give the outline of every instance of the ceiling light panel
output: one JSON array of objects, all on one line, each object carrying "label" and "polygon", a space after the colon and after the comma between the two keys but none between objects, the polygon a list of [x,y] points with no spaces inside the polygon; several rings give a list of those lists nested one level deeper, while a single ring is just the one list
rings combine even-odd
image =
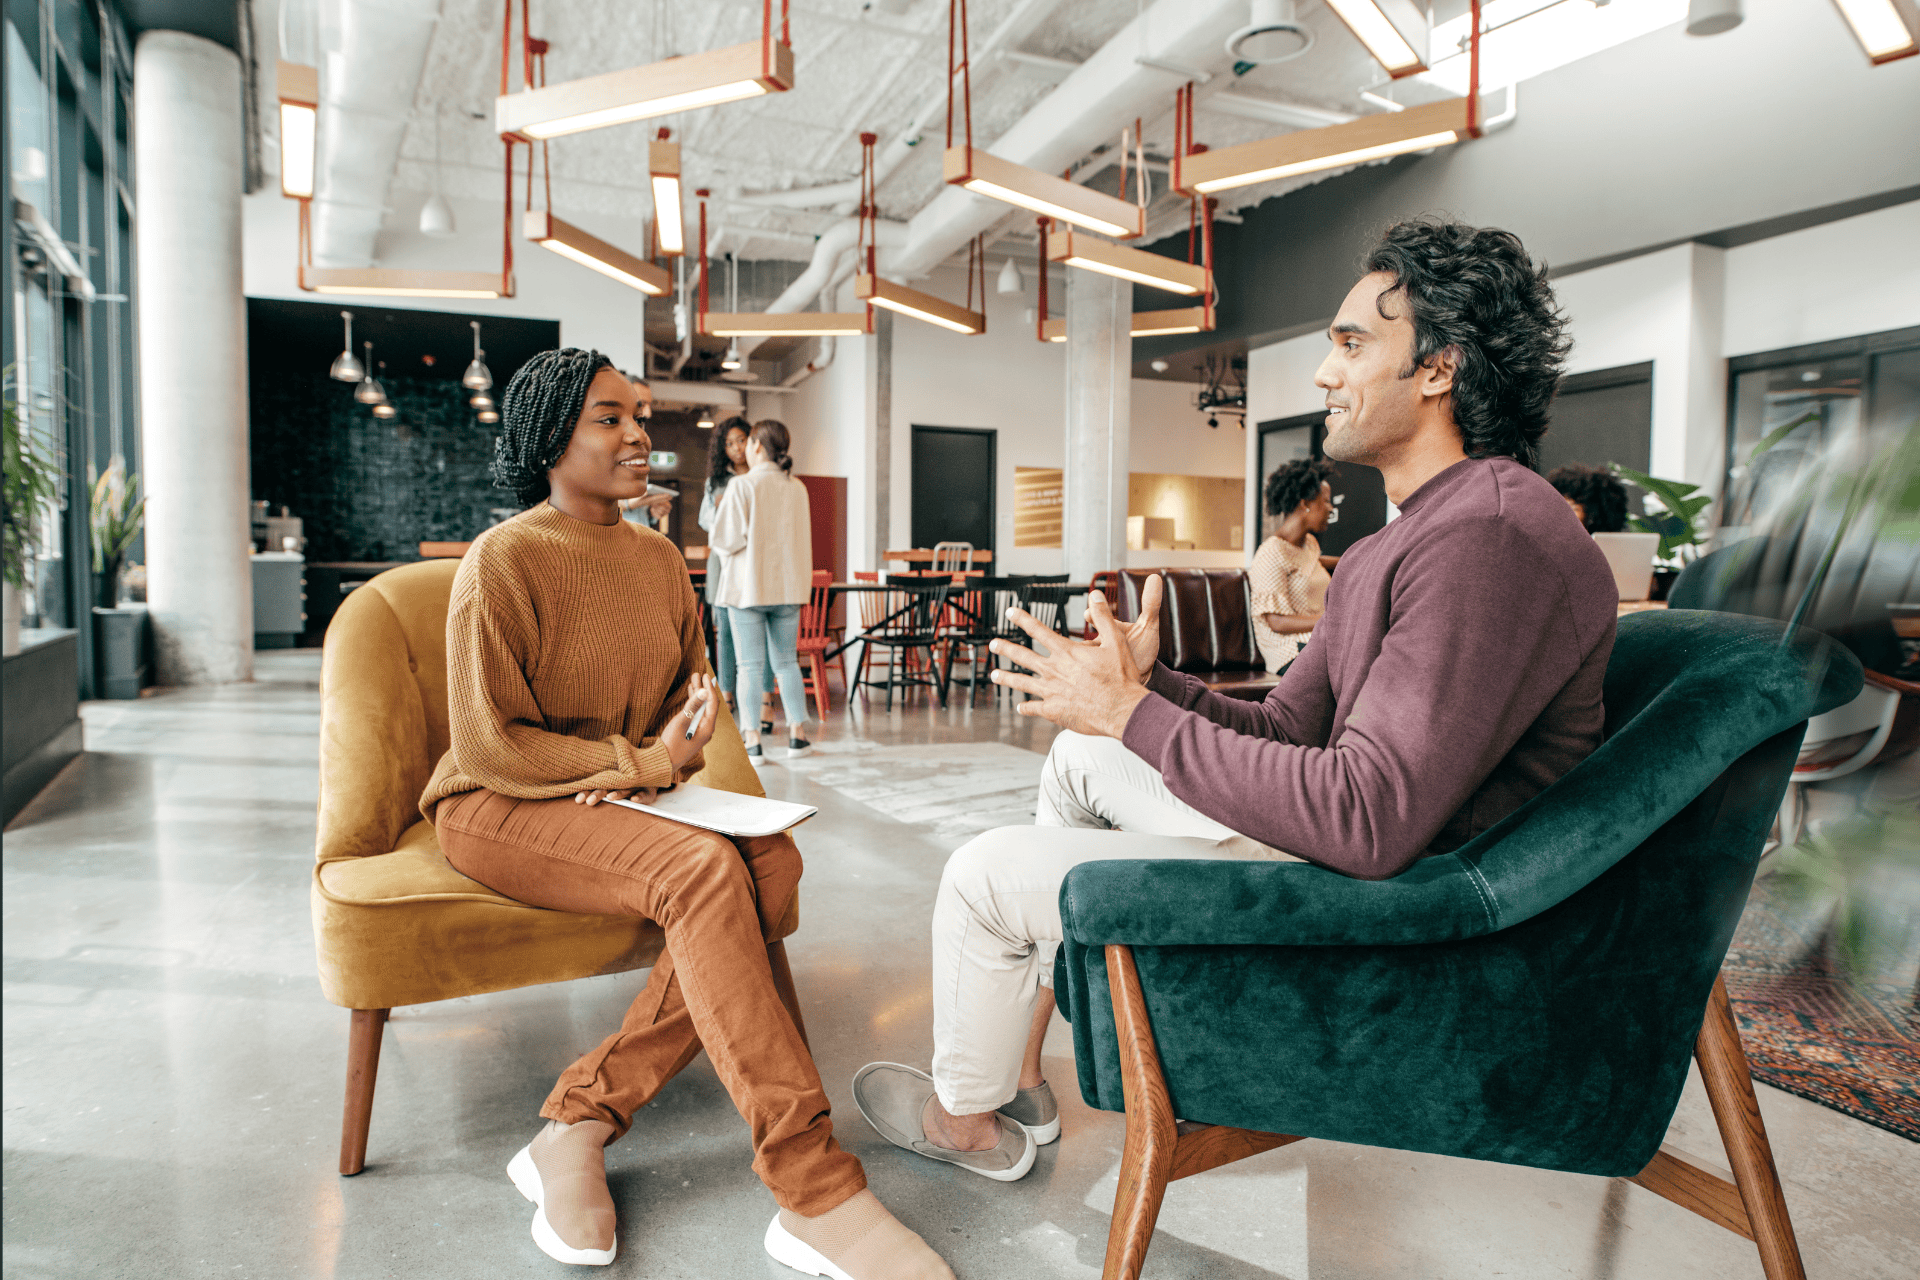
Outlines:
[{"label": "ceiling light panel", "polygon": [[757,39],[742,44],[507,95],[496,97],[496,130],[534,141],[737,101],[787,89],[793,85],[793,58],[789,46],[774,42],[770,67],[763,58],[763,42]]},{"label": "ceiling light panel", "polygon": [[666,256],[678,256],[685,252],[685,240],[680,173],[680,145],[669,141],[654,140],[649,146],[649,169],[655,212],[655,237],[659,252]]},{"label": "ceiling light panel", "polygon": [[1345,124],[1287,134],[1181,158],[1177,170],[1180,190],[1206,194],[1451,144],[1459,140],[1467,126],[1465,97],[1359,119]]},{"label": "ceiling light panel", "polygon": [[316,67],[282,61],[277,64],[281,163],[281,184],[283,196],[307,200],[314,195],[317,129],[318,72]]},{"label": "ceiling light panel", "polygon": [[700,331],[708,336],[727,337],[771,336],[856,336],[867,333],[867,317],[864,312],[846,313],[730,313],[708,312],[701,317]]},{"label": "ceiling light panel", "polygon": [[1126,246],[1093,239],[1085,234],[1068,230],[1049,237],[1048,260],[1097,272],[1162,290],[1193,296],[1211,291],[1211,274],[1204,267]]},{"label": "ceiling light panel", "polygon": [[665,296],[671,289],[671,278],[663,268],[636,257],[544,211],[526,211],[523,217],[523,232],[526,238],[560,255],[653,297]]},{"label": "ceiling light panel", "polygon": [[498,298],[512,295],[501,275],[489,272],[424,271],[372,268],[365,269],[309,268],[301,270],[302,287],[314,292],[342,295],[465,298]]},{"label": "ceiling light panel", "polygon": [[865,273],[856,276],[856,296],[873,304],[954,332],[970,335],[983,333],[987,327],[984,313],[972,311],[929,294]]},{"label": "ceiling light panel", "polygon": [[1426,13],[1409,0],[1327,0],[1328,6],[1392,78],[1399,78],[1426,70],[1425,52],[1428,46],[1428,21]]},{"label": "ceiling light panel", "polygon": [[983,149],[958,146],[946,149],[942,171],[945,182],[1085,229],[1122,239],[1138,237],[1144,230],[1144,217],[1140,206],[993,155]]},{"label": "ceiling light panel", "polygon": [[[1602,7],[1589,0],[1492,0],[1483,7],[1480,82],[1483,92],[1518,83],[1684,20],[1687,13],[1687,0],[1616,0]],[[1429,70],[1419,79],[1459,96],[1467,93],[1471,71],[1468,44],[1472,21],[1470,13],[1434,26]]]},{"label": "ceiling light panel", "polygon": [[1834,0],[1835,5],[1871,62],[1876,65],[1920,54],[1920,13],[1913,0]]}]

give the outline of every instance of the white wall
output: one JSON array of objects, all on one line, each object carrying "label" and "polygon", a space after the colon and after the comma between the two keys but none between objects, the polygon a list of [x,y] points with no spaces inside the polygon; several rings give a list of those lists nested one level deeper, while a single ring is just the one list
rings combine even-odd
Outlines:
[{"label": "white wall", "polygon": [[[1727,357],[1920,324],[1920,202],[1912,202],[1728,250],[1687,243],[1557,279],[1554,285],[1575,342],[1566,367],[1573,374],[1653,361],[1652,472],[1717,490],[1722,479],[1727,411]],[[1323,404],[1311,378],[1327,348],[1324,335],[1313,333],[1250,351],[1248,385],[1250,424],[1315,411]],[[1257,439],[1248,439],[1244,461],[1249,475],[1257,473]]]}]

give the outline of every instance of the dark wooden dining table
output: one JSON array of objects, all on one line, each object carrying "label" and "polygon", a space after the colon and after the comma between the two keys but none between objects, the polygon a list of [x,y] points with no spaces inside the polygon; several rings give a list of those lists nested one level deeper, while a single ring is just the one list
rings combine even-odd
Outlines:
[{"label": "dark wooden dining table", "polygon": [[[865,582],[834,582],[829,585],[829,610],[835,598],[847,594],[896,592],[912,589],[897,583]],[[834,659],[860,641],[861,635],[849,629],[849,635],[838,645],[830,648],[823,654],[823,661]],[[912,608],[912,601],[907,601],[874,623],[872,630],[881,630]],[[1092,588],[1090,583],[1064,584],[1068,599],[1088,593]],[[966,579],[957,577],[952,585],[964,593]],[[950,607],[965,612],[964,608],[956,602],[949,601]],[[918,579],[923,582],[929,579]]]}]

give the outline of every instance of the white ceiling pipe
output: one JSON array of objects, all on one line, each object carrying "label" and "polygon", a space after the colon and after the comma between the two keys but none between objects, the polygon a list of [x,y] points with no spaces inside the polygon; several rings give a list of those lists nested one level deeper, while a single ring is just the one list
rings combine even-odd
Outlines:
[{"label": "white ceiling pipe", "polygon": [[321,0],[319,8],[320,94],[312,236],[314,263],[328,267],[363,267],[371,265],[393,174],[439,14],[440,0]]},{"label": "white ceiling pipe", "polygon": [[[795,312],[808,308],[824,292],[844,277],[843,260],[853,253],[859,239],[860,219],[851,218],[828,229],[818,240],[809,266],[767,308],[768,313]],[[876,247],[887,254],[887,261],[907,241],[907,223],[881,221],[875,224]],[[742,339],[740,344],[743,353],[749,353],[765,340],[765,336]]]},{"label": "white ceiling pipe", "polygon": [[[1182,82],[1182,76],[1142,64],[1141,57],[1204,69],[1218,64],[1224,38],[1244,22],[1244,0],[1156,0],[986,150],[999,157],[1055,174],[1117,136],[1137,118],[1155,118],[1170,110],[1174,91]],[[911,280],[925,276],[974,237],[995,227],[1009,212],[1009,205],[950,186],[908,223],[908,245],[890,256],[889,269],[896,279]]]},{"label": "white ceiling pipe", "polygon": [[[988,70],[1005,49],[1030,35],[1058,5],[1061,0],[1021,0],[985,41],[971,52],[975,70]],[[882,183],[924,144],[923,135],[944,115],[947,99],[944,88],[929,96],[906,129],[888,140],[875,155],[875,186]],[[743,193],[739,198],[746,202],[781,207],[805,208],[857,204],[861,193],[859,179],[794,190]]]}]

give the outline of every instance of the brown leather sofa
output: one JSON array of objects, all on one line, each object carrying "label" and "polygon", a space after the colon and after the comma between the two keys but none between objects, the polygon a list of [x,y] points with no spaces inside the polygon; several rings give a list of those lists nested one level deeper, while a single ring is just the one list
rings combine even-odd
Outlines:
[{"label": "brown leather sofa", "polygon": [[1278,683],[1278,677],[1267,673],[1254,636],[1250,581],[1244,569],[1121,570],[1117,614],[1123,622],[1139,617],[1145,582],[1156,573],[1164,577],[1160,622],[1160,661],[1171,668],[1202,679],[1213,692],[1258,702]]}]

